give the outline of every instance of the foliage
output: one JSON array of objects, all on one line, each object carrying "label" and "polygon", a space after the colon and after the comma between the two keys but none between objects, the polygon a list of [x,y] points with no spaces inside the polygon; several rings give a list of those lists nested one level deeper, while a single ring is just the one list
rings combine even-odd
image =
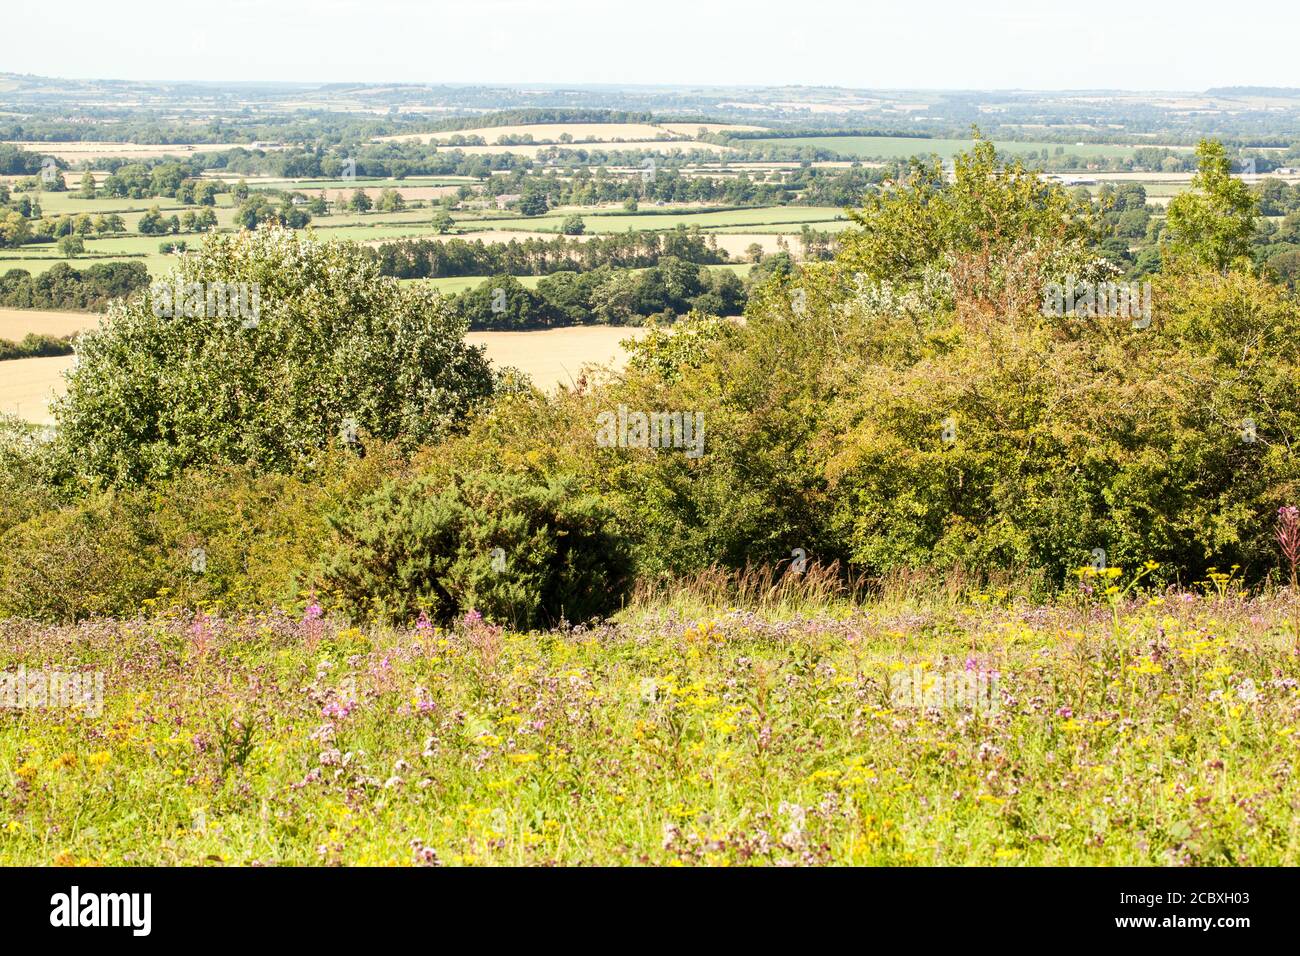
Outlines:
[{"label": "foliage", "polygon": [[102,311],[111,299],[127,297],[144,289],[149,283],[149,275],[144,265],[138,262],[96,263],[80,271],[64,263],[57,263],[35,277],[25,270],[11,268],[0,275],[0,306],[30,309],[45,309]]},{"label": "foliage", "polygon": [[73,352],[72,336],[62,337],[28,332],[21,341],[15,342],[0,338],[0,361],[15,359],[67,355]]},{"label": "foliage", "polygon": [[[60,443],[71,469],[115,483],[154,480],[192,466],[228,462],[276,472],[302,467],[351,430],[414,447],[455,429],[492,392],[492,376],[481,352],[463,343],[464,326],[436,294],[379,277],[372,262],[352,248],[277,229],[210,237],[201,251],[184,256],[172,282],[111,311],[103,328],[83,334],[66,395],[55,404]],[[243,283],[239,309],[221,307],[210,295],[215,283],[225,290]],[[186,285],[182,296],[169,295],[176,282]]]},{"label": "foliage", "polygon": [[1174,197],[1169,204],[1167,214],[1168,247],[1165,256],[1175,263],[1186,261],[1190,267],[1223,271],[1249,256],[1249,243],[1254,232],[1257,200],[1246,184],[1230,175],[1231,165],[1222,145],[1216,141],[1202,141],[1196,150],[1200,168],[1192,180],[1191,189]]},{"label": "foliage", "polygon": [[396,467],[392,449],[374,443],[365,460],[341,451],[332,455],[314,473],[297,477],[266,474],[242,466],[192,472],[151,487],[113,489],[70,497],[50,483],[38,449],[26,449],[20,468],[6,461],[0,480],[14,486],[0,513],[0,615],[71,621],[97,614],[128,616],[163,602],[194,608],[290,606],[317,584],[312,576],[329,533],[326,515],[342,502],[370,492]]},{"label": "foliage", "polygon": [[[1269,538],[1270,516],[1300,488],[1295,452],[1300,430],[1300,311],[1294,298],[1264,277],[1181,270],[1157,282],[1151,319],[1043,314],[1043,290],[1048,282],[1105,280],[1115,274],[1090,244],[1094,223],[1069,197],[1025,173],[998,167],[986,145],[957,160],[955,183],[930,170],[868,204],[835,261],[775,272],[751,297],[745,323],[714,337],[709,326],[684,325],[682,340],[658,331],[633,349],[626,374],[583,391],[515,404],[472,429],[467,456],[483,465],[572,471],[610,503],[620,528],[633,541],[641,575],[680,575],[718,564],[728,567],[789,559],[794,549],[872,576],[931,566],[1021,572],[1058,589],[1100,549],[1112,565],[1160,561],[1163,575],[1197,575],[1236,563],[1254,579],[1266,576],[1275,562]],[[705,453],[696,461],[675,452],[593,447],[594,416],[618,407],[696,411],[708,425]]]},{"label": "foliage", "polygon": [[360,502],[345,505],[330,521],[340,541],[327,561],[323,585],[355,613],[390,620],[408,620],[423,612],[445,621],[474,609],[491,620],[525,629],[566,619],[580,621],[615,610],[629,581],[630,562],[622,541],[609,531],[607,509],[598,498],[578,492],[573,481],[560,475],[540,484],[520,475],[469,472],[448,475],[422,475],[408,481],[393,481]]}]

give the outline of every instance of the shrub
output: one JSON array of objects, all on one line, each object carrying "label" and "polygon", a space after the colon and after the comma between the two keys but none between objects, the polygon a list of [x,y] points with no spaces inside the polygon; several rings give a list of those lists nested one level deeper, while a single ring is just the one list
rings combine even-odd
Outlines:
[{"label": "shrub", "polygon": [[57,504],[58,495],[51,476],[47,441],[37,428],[12,416],[0,414],[0,534]]},{"label": "shrub", "polygon": [[64,507],[48,492],[16,510],[7,498],[0,520],[0,614],[67,621],[97,614],[132,615],[152,599],[195,609],[217,603],[230,607],[262,608],[295,603],[318,584],[311,573],[318,566],[329,530],[326,515],[340,503],[369,493],[397,467],[389,447],[374,445],[365,459],[336,452],[321,470],[306,478],[260,473],[244,467],[191,472],[150,488],[121,488],[92,493]]},{"label": "shrub", "polygon": [[[304,466],[342,436],[359,432],[412,447],[456,429],[492,391],[493,377],[481,350],[464,344],[464,324],[436,294],[381,277],[371,259],[354,246],[315,242],[309,237],[277,229],[211,237],[200,252],[185,256],[166,291],[183,282],[186,291],[172,304],[161,286],[111,311],[103,327],[80,338],[78,366],[69,374],[67,394],[55,404],[60,442],[74,470],[116,483],[162,479],[189,467],[220,463],[252,464],[265,471],[287,471]],[[223,308],[194,289],[211,291],[214,285],[245,287],[240,310]]]},{"label": "shrub", "polygon": [[[868,230],[847,233],[838,259],[774,275],[751,299],[745,325],[684,324],[681,338],[656,331],[635,349],[624,374],[545,399],[528,396],[479,421],[453,454],[478,466],[525,469],[537,479],[570,472],[607,502],[644,576],[689,574],[715,563],[732,567],[789,559],[793,549],[871,576],[927,566],[1022,572],[1059,587],[1100,548],[1111,566],[1161,562],[1156,578],[1192,580],[1237,563],[1254,580],[1268,574],[1276,555],[1269,539],[1272,514],[1300,488],[1300,308],[1286,290],[1248,272],[1186,269],[1157,281],[1151,324],[1135,328],[1129,318],[1043,315],[1043,288],[1070,275],[1089,282],[1107,276],[1079,209],[1051,187],[996,164],[990,147],[957,162],[957,183],[946,185],[936,171],[870,203],[860,215]],[[620,406],[702,412],[707,425],[704,455],[696,460],[668,451],[594,447],[594,415]]]},{"label": "shrub", "polygon": [[26,358],[55,356],[73,354],[72,336],[58,336],[36,333],[27,333],[21,341],[15,342],[0,338],[0,361]]},{"label": "shrub", "polygon": [[392,620],[410,620],[423,610],[445,621],[471,609],[519,629],[567,620],[581,621],[616,609],[628,583],[630,559],[622,540],[608,530],[609,513],[598,497],[578,492],[574,480],[558,477],[543,483],[519,475],[471,471],[448,481],[430,474],[388,484],[355,505],[346,505],[331,519],[338,541],[325,566],[323,587],[340,596],[351,612]]}]

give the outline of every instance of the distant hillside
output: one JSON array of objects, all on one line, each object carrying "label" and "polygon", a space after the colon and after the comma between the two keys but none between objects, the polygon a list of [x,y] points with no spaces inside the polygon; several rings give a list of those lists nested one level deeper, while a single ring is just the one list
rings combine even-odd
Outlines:
[{"label": "distant hillside", "polygon": [[1205,96],[1260,96],[1294,98],[1300,98],[1300,88],[1288,87],[1231,86],[1227,87],[1212,88],[1205,91]]}]

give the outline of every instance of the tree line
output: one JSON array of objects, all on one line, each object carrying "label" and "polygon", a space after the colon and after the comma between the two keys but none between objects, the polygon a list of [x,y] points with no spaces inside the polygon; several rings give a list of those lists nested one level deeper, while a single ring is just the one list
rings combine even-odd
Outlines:
[{"label": "tree line", "polygon": [[738,315],[743,312],[747,296],[745,281],[729,270],[715,270],[666,255],[657,265],[642,269],[615,269],[606,264],[588,272],[560,272],[543,278],[534,289],[528,289],[510,274],[491,277],[475,288],[454,297],[455,309],[472,330],[516,331],[587,324],[637,325],[654,316],[670,324],[678,316],[693,312],[723,316]]},{"label": "tree line", "polygon": [[383,274],[401,278],[436,278],[482,275],[546,275],[562,271],[585,272],[604,266],[619,268],[641,268],[657,265],[665,256],[696,264],[720,264],[728,261],[728,252],[717,247],[716,238],[681,226],[669,232],[636,231],[599,236],[584,240],[565,236],[531,238],[500,243],[461,239],[407,239],[381,245],[372,251]]},{"label": "tree line", "polygon": [[27,309],[49,309],[83,311],[102,311],[110,300],[127,297],[148,287],[150,278],[145,265],[139,262],[111,262],[95,264],[79,271],[60,261],[44,272],[34,276],[24,269],[11,269],[0,275],[0,306]]}]

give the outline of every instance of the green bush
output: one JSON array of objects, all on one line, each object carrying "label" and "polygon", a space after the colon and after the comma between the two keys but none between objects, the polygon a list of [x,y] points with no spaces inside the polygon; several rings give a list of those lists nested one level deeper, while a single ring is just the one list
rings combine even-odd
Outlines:
[{"label": "green bush", "polygon": [[21,341],[16,342],[0,338],[0,361],[27,358],[55,356],[73,354],[72,336],[63,337],[36,333],[27,333]]},{"label": "green bush", "polygon": [[489,619],[525,629],[561,621],[581,621],[616,610],[629,579],[630,559],[622,540],[608,529],[610,515],[598,497],[578,492],[574,480],[557,477],[543,484],[516,474],[471,471],[449,480],[432,474],[389,483],[356,504],[346,506],[331,518],[338,541],[324,568],[323,588],[340,597],[352,613],[392,620],[411,620],[422,611],[444,621],[474,609]]},{"label": "green bush", "polygon": [[[464,344],[465,326],[436,293],[380,276],[370,257],[353,245],[315,242],[310,236],[271,229],[210,237],[201,251],[185,256],[173,278],[111,312],[102,328],[82,335],[66,395],[55,404],[60,444],[73,471],[119,484],[163,479],[190,467],[224,463],[249,464],[264,471],[290,471],[308,464],[326,448],[362,433],[411,448],[456,430],[491,393],[494,379],[481,350]],[[214,290],[241,289],[238,310],[204,294]],[[171,293],[182,282],[182,295]]]},{"label": "green bush", "polygon": [[315,473],[300,477],[259,473],[245,467],[192,472],[150,487],[107,489],[63,505],[47,491],[17,508],[6,498],[0,531],[0,614],[70,621],[96,614],[131,615],[152,601],[194,609],[219,604],[228,608],[262,608],[297,604],[318,585],[313,576],[330,533],[326,515],[342,502],[367,494],[399,467],[389,449],[376,443],[365,459],[337,452]]},{"label": "green bush", "polygon": [[[1236,564],[1253,580],[1267,575],[1277,562],[1271,531],[1276,509],[1300,494],[1300,306],[1285,289],[1247,271],[1188,268],[1156,279],[1150,324],[1123,318],[1043,315],[1043,290],[1048,282],[1105,280],[1107,272],[1082,211],[1058,190],[998,161],[984,144],[956,163],[957,182],[947,184],[937,167],[914,172],[909,188],[874,197],[858,216],[865,229],[846,232],[838,259],[775,275],[753,295],[743,326],[688,322],[677,336],[656,332],[635,348],[623,375],[549,398],[521,397],[476,423],[467,439],[450,443],[444,453],[480,468],[522,469],[538,480],[566,472],[607,503],[644,576],[688,574],[708,566],[789,560],[794,549],[872,576],[925,567],[1019,572],[1058,587],[1102,549],[1110,566],[1162,563],[1154,579],[1193,581]],[[703,456],[692,460],[675,451],[595,447],[595,415],[619,406],[703,412],[707,434]]]},{"label": "green bush", "polygon": [[13,416],[0,414],[0,536],[10,528],[57,506],[60,497],[51,472],[48,440],[38,428]]}]

